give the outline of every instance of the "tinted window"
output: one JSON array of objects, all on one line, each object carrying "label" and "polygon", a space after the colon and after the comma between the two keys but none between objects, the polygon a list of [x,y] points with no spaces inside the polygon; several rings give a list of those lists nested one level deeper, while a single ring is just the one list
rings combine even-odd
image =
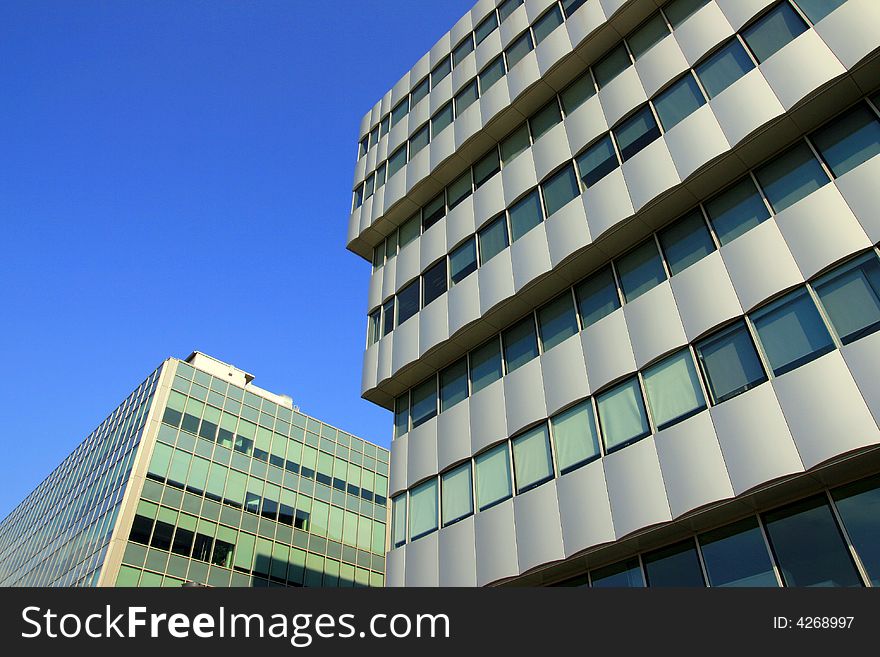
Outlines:
[{"label": "tinted window", "polygon": [[626,120],[613,130],[623,161],[627,160],[636,154],[660,136],[660,130],[648,105]]},{"label": "tinted window", "polygon": [[508,243],[507,228],[504,215],[503,214],[479,231],[478,236],[479,240],[480,260],[481,265],[485,265],[490,259],[508,247]]},{"label": "tinted window", "polygon": [[476,394],[480,390],[502,377],[502,363],[499,340],[495,337],[470,353],[470,374],[472,390],[472,394]]},{"label": "tinted window", "polygon": [[554,300],[537,310],[537,314],[539,330],[542,346],[545,352],[578,332],[577,320],[570,291],[567,291]]},{"label": "tinted window", "polygon": [[511,373],[534,358],[538,356],[538,349],[534,318],[530,315],[522,321],[503,332],[502,338],[507,373]]},{"label": "tinted window", "polygon": [[650,434],[650,430],[638,380],[635,376],[597,396],[599,420],[606,451],[611,451],[622,447]]},{"label": "tinted window", "polygon": [[415,387],[411,389],[411,408],[410,412],[412,421],[412,428],[416,428],[428,420],[436,416],[437,412],[437,383],[436,378],[432,376],[431,378]]},{"label": "tinted window", "polygon": [[589,70],[587,71],[560,93],[560,97],[563,110],[566,115],[570,114],[592,96],[596,93],[595,86]]},{"label": "tinted window", "polygon": [[701,587],[705,586],[699,560],[694,542],[690,539],[679,543],[647,554],[643,557],[647,582],[649,587]]},{"label": "tinted window", "polygon": [[812,141],[819,151],[835,177],[841,176],[876,155],[880,150],[880,122],[875,114],[864,104],[860,104],[821,129],[811,135]]},{"label": "tinted window", "polygon": [[397,296],[397,310],[398,314],[397,325],[401,325],[408,319],[417,313],[419,309],[419,280],[418,278],[400,291]]},{"label": "tinted window", "polygon": [[503,164],[507,164],[519,154],[529,148],[530,144],[530,138],[527,124],[524,123],[500,143],[500,147]]},{"label": "tinted window", "polygon": [[468,462],[441,475],[441,499],[442,519],[443,527],[473,514],[473,503],[471,473],[471,466]]},{"label": "tinted window", "polygon": [[538,426],[513,439],[512,444],[515,482],[517,492],[522,493],[547,481],[553,477],[553,467],[551,459],[549,436],[547,425],[543,423]]},{"label": "tinted window", "polygon": [[720,243],[724,245],[766,220],[770,214],[758,190],[750,177],[746,176],[738,182],[706,203],[706,210]]},{"label": "tinted window", "polygon": [[708,0],[673,0],[662,7],[674,30],[680,25],[689,17],[702,7],[708,4]]},{"label": "tinted window", "polygon": [[641,568],[638,558],[633,558],[625,561],[595,570],[590,573],[592,587],[597,588],[639,588],[645,586]]},{"label": "tinted window", "polygon": [[720,403],[752,388],[767,380],[755,347],[744,323],[740,322],[694,345],[704,375],[709,393],[714,403]]},{"label": "tinted window", "polygon": [[448,186],[447,191],[448,207],[450,211],[466,198],[472,193],[472,188],[471,171],[468,170]]},{"label": "tinted window", "polygon": [[846,344],[880,329],[880,264],[874,252],[871,252],[833,271],[815,282],[814,288],[841,341]]},{"label": "tinted window", "polygon": [[840,488],[832,492],[839,514],[849,536],[874,587],[880,586],[880,519],[880,478],[875,477]]},{"label": "tinted window", "polygon": [[715,250],[715,246],[700,210],[696,209],[672,224],[659,233],[659,240],[671,273],[675,275],[703,258]]},{"label": "tinted window", "polygon": [[427,306],[434,300],[447,291],[447,284],[446,260],[445,257],[428,269],[423,276],[423,306]]},{"label": "tinted window", "polygon": [[410,540],[415,540],[437,529],[438,523],[438,502],[437,479],[434,478],[410,490],[409,499]]},{"label": "tinted window", "polygon": [[828,176],[805,142],[801,141],[795,146],[772,160],[755,171],[755,175],[774,211],[778,213],[829,182]]},{"label": "tinted window", "polygon": [[450,253],[450,275],[451,285],[455,285],[477,269],[476,250],[475,239],[471,238],[458,247]]},{"label": "tinted window", "polygon": [[455,116],[458,117],[472,104],[479,98],[478,85],[476,78],[463,87],[461,91],[455,96]]},{"label": "tinted window", "polygon": [[506,442],[475,457],[476,480],[475,484],[478,508],[484,510],[512,496],[512,486],[508,446]]},{"label": "tinted window", "polygon": [[432,226],[445,216],[446,212],[445,196],[442,191],[439,195],[430,201],[423,207],[422,214],[422,221],[423,231],[427,231]]},{"label": "tinted window", "polygon": [[444,370],[440,372],[440,410],[442,412],[468,397],[468,374],[467,359],[463,358],[458,361]]},{"label": "tinted window", "polygon": [[695,67],[695,71],[708,95],[712,99],[756,66],[738,39],[734,38],[717,52]]},{"label": "tinted window", "polygon": [[541,202],[537,188],[512,206],[509,211],[511,228],[511,236],[513,243],[543,221]]},{"label": "tinted window", "polygon": [[557,102],[555,98],[534,115],[529,120],[532,137],[536,141],[547,132],[561,121],[561,113]]},{"label": "tinted window", "polygon": [[596,322],[621,306],[616,284],[609,265],[576,286],[575,292],[582,323],[584,328]]},{"label": "tinted window", "polygon": [[444,106],[431,118],[431,125],[432,135],[436,137],[442,130],[452,123],[453,119],[453,106],[451,101]]},{"label": "tinted window", "polygon": [[409,110],[409,103],[408,98],[405,98],[392,109],[391,116],[391,125],[392,129],[404,116],[406,116]]},{"label": "tinted window", "polygon": [[705,408],[706,405],[689,349],[684,349],[645,370],[643,375],[646,395],[657,430],[661,430],[682,420]]},{"label": "tinted window", "polygon": [[499,15],[502,22],[512,14],[519,6],[523,4],[523,0],[506,0],[500,4],[498,8]]},{"label": "tinted window", "polygon": [[384,303],[382,310],[383,316],[383,336],[386,335],[392,331],[394,327],[394,317],[395,299],[393,297]]},{"label": "tinted window", "polygon": [[407,160],[407,154],[406,143],[399,148],[389,157],[388,164],[388,175],[389,179],[405,165]]},{"label": "tinted window", "polygon": [[563,17],[558,5],[554,4],[553,8],[538,19],[533,25],[536,44],[539,44],[563,22]]},{"label": "tinted window", "polygon": [[410,139],[410,157],[412,157],[426,146],[428,145],[430,137],[428,124],[426,124],[415,132]]},{"label": "tinted window", "polygon": [[774,587],[778,585],[769,554],[756,518],[752,517],[704,534],[699,537],[700,546],[710,585],[714,587]]},{"label": "tinted window", "polygon": [[809,28],[803,20],[787,2],[781,2],[752,25],[742,32],[744,38],[759,63],[763,62],[799,35]]},{"label": "tinted window", "polygon": [[654,105],[664,129],[668,131],[707,102],[706,101],[693,76],[688,73],[683,77],[654,99]]},{"label": "tinted window", "polygon": [[582,179],[586,187],[591,187],[620,165],[609,134],[605,136],[577,157],[577,164]]},{"label": "tinted window", "polygon": [[427,96],[430,84],[429,77],[426,77],[415,86],[411,93],[411,103],[413,107],[421,100]]},{"label": "tinted window", "polygon": [[533,49],[532,39],[529,31],[527,30],[509,46],[505,52],[507,59],[507,66],[509,72],[515,65]]},{"label": "tinted window", "polygon": [[657,249],[655,241],[651,238],[615,262],[620,282],[626,301],[630,302],[665,280],[666,276],[661,257]]},{"label": "tinted window", "polygon": [[479,83],[482,94],[485,94],[487,90],[505,75],[505,71],[503,57],[499,56],[479,73]]},{"label": "tinted window", "polygon": [[811,22],[816,23],[832,12],[838,7],[845,3],[848,0],[796,0],[796,3],[801,9]]},{"label": "tinted window", "polygon": [[586,400],[550,419],[557,463],[561,475],[595,459],[600,456],[597,431],[593,414],[593,408],[590,400]]},{"label": "tinted window", "polygon": [[475,187],[478,188],[498,172],[500,171],[500,162],[498,148],[493,148],[490,152],[474,165],[474,179]]},{"label": "tinted window", "polygon": [[600,89],[606,85],[632,64],[632,62],[624,44],[622,42],[616,48],[611,51],[596,64],[594,65],[593,70],[598,86]]},{"label": "tinted window", "polygon": [[407,393],[395,399],[394,430],[395,437],[399,436],[405,433],[409,430],[409,396]]},{"label": "tinted window", "polygon": [[419,237],[421,228],[418,213],[408,219],[405,223],[400,226],[399,235],[400,249],[403,249],[407,245]]},{"label": "tinted window", "polygon": [[473,35],[468,35],[460,44],[456,46],[452,53],[452,61],[453,67],[458,66],[468,54],[472,52],[474,49]]},{"label": "tinted window", "polygon": [[431,84],[432,88],[435,86],[451,72],[451,57],[446,57],[431,71]]},{"label": "tinted window", "polygon": [[547,217],[563,207],[580,194],[580,191],[576,175],[572,165],[568,165],[541,184],[542,188]]},{"label": "tinted window", "polygon": [[477,45],[478,45],[490,34],[497,28],[498,24],[497,18],[495,12],[493,11],[475,28],[475,37]]},{"label": "tinted window", "polygon": [[636,61],[654,45],[664,38],[669,33],[669,29],[662,15],[658,12],[627,37],[627,41]]}]

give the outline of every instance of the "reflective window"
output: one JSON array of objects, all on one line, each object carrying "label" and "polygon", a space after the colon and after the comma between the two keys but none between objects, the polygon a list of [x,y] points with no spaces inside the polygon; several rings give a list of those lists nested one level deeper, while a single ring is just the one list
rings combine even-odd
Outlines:
[{"label": "reflective window", "polygon": [[390,114],[386,114],[383,118],[380,123],[380,138],[388,133],[390,128]]},{"label": "reflective window", "polygon": [[506,165],[514,159],[518,155],[530,147],[530,138],[527,124],[524,123],[501,142],[500,147],[502,162]]},{"label": "reflective window", "polygon": [[841,341],[846,344],[880,329],[880,264],[874,251],[863,256],[834,270],[814,283],[814,288]]},{"label": "reflective window", "polygon": [[389,179],[402,168],[406,164],[407,158],[407,153],[406,144],[404,144],[399,148],[389,157],[387,169]]},{"label": "reflective window", "polygon": [[632,62],[624,44],[621,42],[617,47],[612,50],[594,65],[593,70],[596,81],[600,90],[632,64]]},{"label": "reflective window", "polygon": [[567,18],[571,16],[576,10],[585,4],[588,0],[562,0],[562,5],[564,13]]},{"label": "reflective window", "polygon": [[443,106],[431,119],[431,126],[432,134],[435,138],[444,129],[452,123],[453,119],[453,106],[451,101]]},{"label": "reflective window", "polygon": [[497,148],[493,148],[489,153],[476,163],[473,170],[475,188],[478,188],[500,171],[500,165],[499,152]]},{"label": "reflective window", "polygon": [[384,265],[384,244],[374,248],[372,258],[372,265],[374,270]]},{"label": "reflective window", "polygon": [[440,372],[439,378],[440,392],[440,411],[442,412],[468,397],[468,371],[467,358],[462,358]]},{"label": "reflective window", "polygon": [[447,188],[448,208],[449,212],[472,193],[472,186],[471,171],[469,170],[451,183]]},{"label": "reflective window", "polygon": [[397,296],[397,326],[399,326],[411,317],[417,313],[419,309],[420,293],[419,279],[416,279],[400,291]]},{"label": "reflective window", "polygon": [[421,100],[427,96],[430,84],[429,77],[426,77],[419,82],[413,89],[411,93],[411,105],[414,106]]},{"label": "reflective window", "polygon": [[354,202],[354,208],[356,209],[362,206],[363,202],[364,194],[364,186],[360,184],[353,194],[355,195]]},{"label": "reflective window", "polygon": [[778,213],[800,200],[829,182],[829,178],[805,142],[801,141],[796,145],[756,170],[755,175],[774,211]]},{"label": "reflective window", "polygon": [[786,586],[814,586],[859,587],[861,583],[831,511],[824,496],[819,495],[768,513],[763,516],[769,540]]},{"label": "reflective window", "polygon": [[475,457],[475,464],[476,480],[475,484],[478,508],[482,511],[511,497],[512,489],[508,446],[506,442]]},{"label": "reflective window", "polygon": [[880,480],[877,476],[839,488],[832,492],[839,514],[849,537],[874,587],[880,586]]},{"label": "reflective window", "polygon": [[706,407],[705,401],[689,349],[684,349],[646,369],[643,374],[646,395],[657,430],[661,430],[698,412]]},{"label": "reflective window", "polygon": [[808,29],[807,24],[787,2],[781,2],[750,26],[742,31],[743,38],[751,49],[759,63],[763,62],[802,33]]},{"label": "reflective window", "polygon": [[478,45],[490,34],[498,27],[498,21],[495,12],[493,11],[476,27],[475,34],[476,44]]},{"label": "reflective window", "polygon": [[464,86],[454,98],[455,108],[455,115],[457,119],[467,108],[477,100],[479,96],[477,79],[476,78]]},{"label": "reflective window", "polygon": [[861,103],[811,135],[811,139],[835,177],[841,176],[874,156],[880,152],[880,121],[871,109],[863,103]]},{"label": "reflective window", "polygon": [[527,29],[521,36],[511,43],[511,45],[504,51],[507,58],[507,67],[508,71],[512,70],[518,62],[522,60],[527,54],[533,50],[533,45],[530,32]]},{"label": "reflective window", "polygon": [[722,246],[726,244],[769,218],[770,214],[759,192],[750,176],[745,176],[741,180],[706,203],[705,208],[719,241]]},{"label": "reflective window", "polygon": [[538,349],[534,318],[530,315],[502,333],[502,342],[504,346],[504,355],[507,373],[511,373],[534,358],[538,356]]},{"label": "reflective window", "polygon": [[546,105],[533,115],[529,120],[532,136],[535,142],[542,136],[559,123],[562,119],[558,103],[555,97],[552,101]]},{"label": "reflective window", "polygon": [[817,23],[848,0],[795,0],[796,3],[812,23]]},{"label": "reflective window", "polygon": [[474,50],[473,34],[469,34],[466,38],[455,47],[452,52],[452,63],[453,67],[458,66],[464,59],[464,58]]},{"label": "reflective window", "polygon": [[698,207],[660,232],[658,237],[669,268],[672,275],[677,274],[715,250],[715,246],[701,212]]},{"label": "reflective window", "polygon": [[383,162],[376,170],[376,190],[383,186],[386,180],[386,172],[387,162]]},{"label": "reflective window", "polygon": [[557,465],[560,474],[564,474],[599,457],[600,453],[598,439],[598,434],[595,423],[592,404],[588,399],[550,418]]},{"label": "reflective window", "polygon": [[473,395],[480,390],[502,377],[502,360],[499,339],[496,337],[470,352],[470,376]]},{"label": "reflective window", "polygon": [[427,306],[434,300],[441,296],[447,289],[447,277],[446,258],[444,257],[434,265],[427,270],[423,276],[423,307]]},{"label": "reflective window", "polygon": [[395,298],[392,297],[386,301],[382,308],[383,322],[383,328],[382,335],[384,336],[389,334],[394,329],[394,320]]},{"label": "reflective window", "polygon": [[535,189],[513,205],[509,210],[511,229],[511,238],[513,242],[520,238],[543,221],[541,202],[538,190]]},{"label": "reflective window", "polygon": [[611,267],[607,266],[576,286],[575,291],[582,324],[585,328],[606,316],[621,306],[617,288]]},{"label": "reflective window", "polygon": [[407,245],[416,239],[420,234],[421,227],[418,212],[400,226],[399,233],[399,241],[401,250]]},{"label": "reflective window", "polygon": [[539,44],[557,28],[563,21],[563,17],[558,5],[554,3],[552,9],[539,18],[533,25],[535,39],[536,45]]},{"label": "reflective window", "polygon": [[705,585],[699,560],[693,540],[689,539],[677,544],[648,553],[643,558],[648,587],[704,587]]},{"label": "reflective window", "polygon": [[710,99],[715,97],[740,78],[755,67],[754,63],[747,53],[738,39],[734,38],[704,61],[694,67],[696,73]]},{"label": "reflective window", "polygon": [[669,29],[662,15],[658,11],[627,37],[627,41],[634,57],[637,60],[656,44],[669,34]]},{"label": "reflective window", "polygon": [[631,302],[639,296],[666,280],[666,276],[661,257],[653,238],[649,238],[638,247],[615,262],[624,296],[627,302]]},{"label": "reflective window", "polygon": [[662,7],[673,29],[681,25],[684,21],[701,8],[707,4],[709,0],[673,0]]},{"label": "reflective window", "polygon": [[395,399],[394,424],[394,431],[395,437],[399,436],[405,433],[409,430],[409,395],[406,393]]},{"label": "reflective window", "polygon": [[392,128],[409,113],[409,99],[405,98],[397,104],[391,111],[391,122],[390,124]]},{"label": "reflective window", "polygon": [[499,16],[501,21],[502,22],[508,18],[519,6],[523,4],[523,0],[504,0],[498,7]]},{"label": "reflective window", "polygon": [[369,317],[368,340],[368,344],[373,344],[378,341],[381,336],[381,308],[370,313]]},{"label": "reflective window", "polygon": [[569,164],[541,184],[547,216],[551,215],[563,207],[580,194],[580,190],[574,168],[571,164]]},{"label": "reflective window", "polygon": [[437,415],[437,382],[435,377],[432,377],[411,389],[411,408],[412,428],[415,428]]},{"label": "reflective window", "polygon": [[473,506],[471,464],[468,462],[441,475],[441,496],[442,526],[446,526],[473,514]]},{"label": "reflective window", "polygon": [[427,231],[432,226],[445,216],[446,212],[445,196],[442,191],[440,194],[426,204],[422,210],[422,223],[423,231]]},{"label": "reflective window", "polygon": [[549,480],[554,476],[550,450],[549,435],[546,423],[542,424],[512,439],[514,473],[517,493],[522,493]]},{"label": "reflective window", "polygon": [[759,340],[775,375],[779,376],[808,362],[834,349],[834,344],[806,288],[800,288],[768,306],[753,313],[751,318],[757,332]]},{"label": "reflective window", "polygon": [[689,73],[653,99],[654,105],[663,128],[668,131],[707,102],[693,76]]},{"label": "reflective window", "polygon": [[430,137],[429,134],[429,126],[427,123],[422,127],[416,131],[410,139],[410,158],[414,157],[418,152],[428,145]]},{"label": "reflective window", "polygon": [[639,384],[637,377],[633,377],[597,396],[599,420],[604,441],[607,452],[620,448],[650,434],[650,430]]},{"label": "reflective window", "polygon": [[476,248],[475,239],[472,237],[451,252],[449,261],[450,275],[450,284],[453,285],[457,284],[477,269]]},{"label": "reflective window", "polygon": [[478,232],[480,259],[481,265],[485,265],[490,259],[508,247],[507,227],[504,215],[502,215],[488,224]]},{"label": "reflective window", "polygon": [[576,158],[581,177],[586,187],[591,187],[619,166],[618,158],[613,146],[610,135],[605,135]]},{"label": "reflective window", "polygon": [[594,82],[589,70],[588,70],[578,78],[559,94],[563,110],[566,115],[569,115],[590,98],[595,95],[596,91]]},{"label": "reflective window", "polygon": [[778,586],[771,559],[761,531],[755,517],[750,517],[738,522],[703,534],[698,538],[710,585],[714,587],[774,587]]},{"label": "reflective window", "polygon": [[542,346],[544,353],[578,332],[578,325],[571,293],[567,290],[555,299],[537,310],[538,325]]},{"label": "reflective window", "polygon": [[645,105],[642,109],[616,127],[613,132],[620,150],[621,158],[624,162],[635,155],[660,136],[660,130],[649,107]]},{"label": "reflective window", "polygon": [[640,588],[645,586],[644,579],[638,558],[633,558],[612,565],[591,571],[590,576],[592,588]]},{"label": "reflective window", "polygon": [[374,189],[374,174],[372,174],[365,180],[365,188],[364,195],[365,193],[364,199],[368,198],[372,196]]},{"label": "reflective window", "polygon": [[438,526],[438,501],[437,478],[432,478],[426,482],[413,488],[410,492],[409,512],[410,530],[410,540],[415,540],[436,530]]},{"label": "reflective window", "polygon": [[744,322],[741,321],[695,344],[695,348],[711,399],[716,404],[738,395],[764,382],[767,378],[754,345]]},{"label": "reflective window", "polygon": [[503,56],[499,56],[481,71],[479,75],[479,85],[483,94],[505,75],[504,61]]},{"label": "reflective window", "polygon": [[431,71],[431,86],[434,87],[451,72],[451,58],[447,56]]}]

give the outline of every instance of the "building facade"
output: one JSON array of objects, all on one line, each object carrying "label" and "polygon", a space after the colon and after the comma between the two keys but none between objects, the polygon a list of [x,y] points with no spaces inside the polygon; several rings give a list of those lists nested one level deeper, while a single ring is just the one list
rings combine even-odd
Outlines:
[{"label": "building facade", "polygon": [[564,584],[601,586],[872,585],[880,584],[880,250],[880,31],[880,3],[869,0],[480,0],[372,109],[361,122],[347,248],[372,262],[361,394],[395,413],[390,488],[392,515],[386,584],[393,586]]},{"label": "building facade", "polygon": [[389,451],[299,412],[290,397],[273,394],[252,384],[252,375],[197,351],[184,361],[172,358],[164,362],[0,524],[0,586],[180,586],[187,582],[210,586],[383,586]]}]

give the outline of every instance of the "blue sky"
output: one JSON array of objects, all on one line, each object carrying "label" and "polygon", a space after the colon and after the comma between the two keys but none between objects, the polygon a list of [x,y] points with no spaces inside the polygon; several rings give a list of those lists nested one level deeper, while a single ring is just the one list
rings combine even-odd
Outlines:
[{"label": "blue sky", "polygon": [[369,264],[344,249],[360,117],[473,5],[470,0],[223,1],[219,0],[78,0],[74,2],[18,0],[0,3],[0,226],[0,306],[4,310],[0,330],[0,412],[4,458],[0,462],[0,518],[8,514],[162,359],[201,350],[254,373],[257,386],[292,395],[303,411],[381,444],[390,442],[391,415],[360,398],[360,368],[365,336]]}]

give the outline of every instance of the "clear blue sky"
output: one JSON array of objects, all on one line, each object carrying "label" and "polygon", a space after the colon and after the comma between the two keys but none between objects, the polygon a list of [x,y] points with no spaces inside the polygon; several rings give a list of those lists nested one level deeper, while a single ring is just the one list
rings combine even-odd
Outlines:
[{"label": "clear blue sky", "polygon": [[0,4],[0,304],[0,427],[0,519],[8,513],[163,359],[200,350],[254,373],[257,386],[292,395],[303,411],[386,446],[390,440],[391,414],[360,399],[360,369],[365,336],[369,264],[344,249],[360,118],[472,5],[472,0],[222,1],[218,0],[8,0]]}]

